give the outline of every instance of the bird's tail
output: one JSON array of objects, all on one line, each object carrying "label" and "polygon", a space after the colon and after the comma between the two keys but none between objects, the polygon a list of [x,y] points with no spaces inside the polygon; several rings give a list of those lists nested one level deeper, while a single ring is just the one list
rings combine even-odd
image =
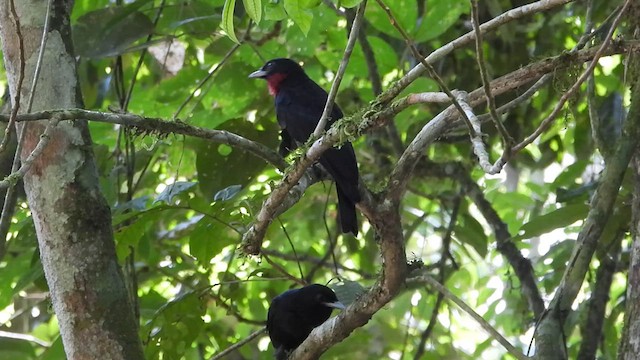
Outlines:
[{"label": "bird's tail", "polygon": [[356,211],[355,204],[349,196],[342,190],[340,186],[337,186],[338,205],[339,215],[340,222],[343,233],[351,233],[356,237],[358,233],[358,223]]}]

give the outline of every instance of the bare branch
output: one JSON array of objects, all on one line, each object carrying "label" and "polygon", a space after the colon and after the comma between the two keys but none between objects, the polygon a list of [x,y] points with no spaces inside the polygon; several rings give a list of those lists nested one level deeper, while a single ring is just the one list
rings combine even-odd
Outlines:
[{"label": "bare branch", "polygon": [[480,167],[488,174],[499,174],[506,163],[508,154],[506,152],[492,165],[489,160],[489,155],[486,149],[483,141],[480,123],[467,101],[468,96],[466,93],[458,91],[456,95],[461,106],[474,131],[472,132],[471,139],[473,151],[478,158]]},{"label": "bare branch", "polygon": [[431,64],[427,62],[422,54],[417,49],[413,41],[395,18],[390,8],[381,0],[376,0],[386,13],[389,18],[391,23],[401,35],[414,56],[426,69],[432,79],[436,81],[442,90],[448,97],[460,114],[462,119],[467,125],[471,137],[475,137],[474,129],[471,124],[465,112],[460,105],[454,95],[449,89],[442,78],[438,74]]},{"label": "bare branch", "polygon": [[[141,133],[176,134],[185,135],[203,139],[214,142],[227,144],[233,147],[249,152],[281,169],[286,167],[285,161],[273,150],[261,144],[227,131],[208,129],[190,125],[180,121],[168,121],[158,118],[152,118],[131,114],[122,114],[108,113],[79,109],[68,109],[66,110],[52,110],[18,115],[17,121],[33,121],[52,118],[54,116],[58,116],[60,120],[88,120],[134,127]],[[7,116],[0,114],[0,121],[7,121]]]},{"label": "bare branch", "polygon": [[221,359],[227,355],[243,346],[259,336],[265,332],[266,328],[267,327],[263,327],[247,336],[246,338],[233,345],[218,353],[209,359],[212,360],[217,360]]},{"label": "bare branch", "polygon": [[0,188],[13,187],[19,180],[23,178],[30,169],[34,162],[42,153],[48,144],[53,134],[55,128],[60,120],[55,116],[48,122],[44,132],[40,135],[40,139],[35,148],[23,162],[19,169],[15,172],[13,172],[0,182]]},{"label": "bare branch", "polygon": [[[451,126],[450,121],[457,117],[458,113],[451,105],[427,123],[409,145],[397,163],[390,176],[390,182],[389,194],[399,198],[403,193],[410,178],[410,174],[421,157],[426,147],[438,138]],[[502,94],[539,79],[546,74],[571,66],[578,62],[582,62],[592,59],[599,49],[588,49],[541,60],[495,79],[491,83],[493,96]],[[640,51],[640,43],[632,41],[617,41],[605,52],[609,54],[627,52],[632,53]],[[410,96],[397,100],[384,108],[379,115],[384,115],[388,112],[397,113],[409,106]],[[475,106],[485,102],[484,91],[480,88],[469,93],[469,105]]]},{"label": "bare branch", "polygon": [[[574,0],[541,0],[536,2],[512,9],[488,21],[480,26],[480,30],[484,33],[495,30],[502,25],[521,18],[572,2]],[[383,94],[379,97],[379,101],[384,104],[389,102],[396,97],[410,84],[427,70],[421,62],[412,69]],[[473,42],[475,38],[475,32],[472,31],[442,46],[433,52],[424,59],[427,63],[432,64],[457,49]]]},{"label": "bare branch", "polygon": [[[486,67],[482,45],[482,33],[480,30],[480,26],[478,16],[478,5],[477,0],[471,0],[472,8],[472,22],[474,30],[477,59],[485,94],[489,110],[489,114],[502,138],[504,148],[504,152],[501,158],[505,162],[508,160],[511,149],[510,148],[514,142],[514,141],[502,123],[496,109],[495,100],[491,92],[490,82],[488,72]],[[502,165],[498,171],[498,172],[502,169]]]}]

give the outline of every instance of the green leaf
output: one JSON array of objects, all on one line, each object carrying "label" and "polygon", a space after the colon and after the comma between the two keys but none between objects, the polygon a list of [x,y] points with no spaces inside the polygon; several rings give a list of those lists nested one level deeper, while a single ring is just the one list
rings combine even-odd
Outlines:
[{"label": "green leaf", "polygon": [[413,35],[414,42],[424,42],[435,38],[443,33],[459,21],[460,15],[470,12],[469,1],[465,0],[440,0],[436,1],[430,1],[426,15]]},{"label": "green leaf", "polygon": [[339,2],[339,3],[341,7],[350,8],[352,8],[356,6],[362,2],[362,0],[343,0]]},{"label": "green leaf", "polygon": [[455,233],[458,240],[473,247],[483,259],[487,254],[488,250],[488,239],[481,224],[473,217],[466,213],[461,215],[462,223],[458,223],[455,228]]},{"label": "green leaf", "polygon": [[234,21],[234,12],[235,4],[236,0],[226,0],[224,6],[223,11],[223,15],[221,25],[222,28],[230,39],[239,45],[240,43],[235,34],[233,19]]},{"label": "green leaf", "polygon": [[51,346],[45,349],[45,351],[37,357],[40,360],[54,360],[61,359],[65,358],[65,354],[61,335],[55,339],[55,340]]},{"label": "green leaf", "polygon": [[154,29],[153,23],[144,13],[140,12],[129,6],[100,9],[86,14],[79,18],[73,29],[73,42],[78,55],[89,58],[99,58],[119,55],[127,51],[135,41],[152,33]]},{"label": "green leaf", "polygon": [[194,182],[182,182],[178,181],[166,187],[164,191],[158,195],[154,201],[154,204],[160,202],[164,202],[167,204],[172,205],[174,197],[179,195],[194,187],[198,183]]},{"label": "green leaf", "polygon": [[312,13],[308,10],[303,8],[300,0],[284,0],[284,7],[286,12],[299,27],[306,36],[310,30],[311,24],[313,17]]},{"label": "green leaf", "polygon": [[352,303],[356,301],[360,295],[367,291],[360,283],[353,281],[345,280],[343,282],[330,287],[334,290],[339,300],[343,305],[348,306]]},{"label": "green leaf", "polygon": [[220,236],[222,229],[222,225],[218,222],[211,221],[208,217],[205,217],[200,220],[195,228],[190,235],[189,244],[190,253],[202,264],[208,264],[213,257],[221,252],[223,248],[233,243],[232,239],[227,236]]},{"label": "green leaf", "polygon": [[[400,27],[410,34],[412,33],[418,23],[417,18],[418,11],[417,2],[413,0],[394,0],[385,2],[391,11]],[[390,36],[400,39],[402,38],[401,34],[398,31],[391,23],[387,13],[379,6],[368,6],[366,10],[366,19],[370,22],[373,27]],[[429,7],[431,7],[431,2],[429,2]]]},{"label": "green leaf", "polygon": [[281,2],[274,3],[268,2],[265,8],[265,19],[272,21],[279,21],[284,19],[288,16],[285,11]]},{"label": "green leaf", "polygon": [[534,218],[530,221],[522,225],[515,239],[526,239],[544,234],[556,229],[565,227],[572,224],[577,221],[585,218],[589,210],[589,206],[585,204],[575,204],[560,208],[543,215]]},{"label": "green leaf", "polygon": [[225,188],[217,192],[214,196],[214,201],[224,201],[228,200],[232,198],[242,189],[242,185],[239,185],[235,184],[237,185],[232,185]]},{"label": "green leaf", "polygon": [[119,258],[122,259],[128,255],[131,247],[135,248],[141,239],[145,234],[147,230],[147,224],[156,218],[153,216],[142,216],[131,224],[117,230],[114,235],[116,240],[116,250]]},{"label": "green leaf", "polygon": [[255,22],[259,24],[261,20],[262,11],[262,7],[261,0],[243,0],[243,3],[246,10],[251,19],[253,19]]}]

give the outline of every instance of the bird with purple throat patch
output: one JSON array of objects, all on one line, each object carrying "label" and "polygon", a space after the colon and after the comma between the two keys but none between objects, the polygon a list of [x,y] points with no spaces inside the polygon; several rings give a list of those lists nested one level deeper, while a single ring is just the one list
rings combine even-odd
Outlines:
[{"label": "bird with purple throat patch", "polygon": [[[305,143],[314,131],[322,115],[328,96],[326,91],[311,79],[307,75],[299,64],[289,58],[278,58],[266,62],[262,68],[250,74],[249,78],[261,78],[267,81],[269,92],[275,99],[276,116],[281,130],[280,155],[285,156],[299,145]],[[319,158],[319,162],[333,178],[336,184],[339,216],[342,232],[357,235],[359,227],[355,207],[361,199],[358,187],[359,175],[355,154],[351,143],[347,142],[340,147],[327,149]],[[334,105],[325,129],[344,116],[338,105]]]}]

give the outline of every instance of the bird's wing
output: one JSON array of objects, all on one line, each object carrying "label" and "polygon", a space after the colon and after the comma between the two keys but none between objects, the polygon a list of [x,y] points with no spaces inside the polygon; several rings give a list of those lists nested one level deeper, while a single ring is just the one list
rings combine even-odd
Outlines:
[{"label": "bird's wing", "polygon": [[[281,88],[276,97],[276,114],[278,119],[279,125],[289,133],[293,139],[299,142],[305,142],[314,131],[321,116],[327,99],[327,93],[318,85],[310,80],[291,88]],[[327,130],[332,123],[344,116],[338,105],[334,104],[329,121],[326,127]]]},{"label": "bird's wing", "polygon": [[311,329],[305,324],[301,323],[300,316],[290,309],[286,309],[282,306],[277,313],[268,323],[270,322],[270,327],[268,324],[269,333],[273,346],[277,348],[282,347],[287,350],[296,348],[307,336]]},{"label": "bird's wing", "polygon": [[286,157],[291,151],[296,149],[297,145],[295,141],[294,141],[286,130],[282,130],[280,134],[281,138],[281,142],[279,146],[279,153],[282,157]]},{"label": "bird's wing", "polygon": [[276,105],[276,113],[279,125],[283,129],[288,132],[292,139],[301,143],[305,142],[314,130],[320,115],[322,115],[317,113],[317,109],[311,103],[300,102],[296,95],[281,90],[278,94]]}]

